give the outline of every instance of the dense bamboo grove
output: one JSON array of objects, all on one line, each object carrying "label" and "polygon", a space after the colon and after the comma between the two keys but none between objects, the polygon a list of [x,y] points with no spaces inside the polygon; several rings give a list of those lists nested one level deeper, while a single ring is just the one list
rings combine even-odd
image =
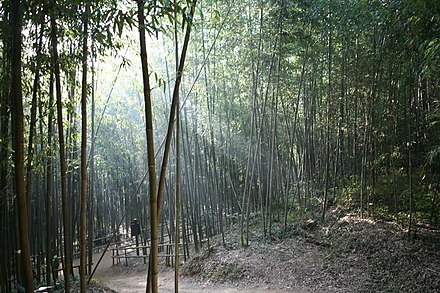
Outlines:
[{"label": "dense bamboo grove", "polygon": [[[356,212],[360,215],[392,218],[408,227],[408,236],[415,235],[419,222],[439,226],[440,121],[439,102],[440,6],[437,1],[316,0],[180,1],[13,1],[1,2],[0,45],[0,158],[0,292],[11,292],[23,288],[30,293],[37,284],[53,284],[55,275],[40,272],[54,270],[54,259],[61,258],[68,292],[73,256],[81,255],[81,285],[85,285],[85,274],[91,274],[91,241],[115,232],[128,232],[132,219],[139,218],[154,251],[150,259],[153,292],[157,292],[157,243],[181,237],[181,243],[193,242],[196,251],[210,246],[210,238],[237,224],[241,230],[240,244],[248,245],[249,222],[257,220],[262,237],[270,237],[277,222],[285,229],[300,218],[315,218],[325,222],[330,210],[336,207]],[[40,257],[31,262],[30,255]]]}]

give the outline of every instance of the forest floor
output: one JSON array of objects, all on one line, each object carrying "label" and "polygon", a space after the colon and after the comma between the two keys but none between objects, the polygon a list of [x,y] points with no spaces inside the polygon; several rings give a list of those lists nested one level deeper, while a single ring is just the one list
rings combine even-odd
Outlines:
[{"label": "forest floor", "polygon": [[[273,224],[271,237],[261,237],[261,227],[256,219],[249,227],[249,245],[245,248],[240,246],[239,225],[234,225],[226,234],[224,244],[220,235],[210,240],[210,249],[203,249],[182,266],[179,281],[180,292],[270,292],[274,293],[289,292],[301,293],[306,292],[440,292],[440,232],[427,229],[417,231],[417,239],[408,239],[406,231],[394,222],[381,221],[370,218],[362,219],[353,215],[342,215],[325,225],[320,225],[310,220],[292,224],[285,231],[280,224]],[[112,267],[111,257],[107,255],[97,271],[96,278],[99,282],[118,293],[145,292],[145,264],[132,261],[127,268],[123,263]],[[173,269],[162,266],[159,273],[159,292],[174,292],[174,276]]]}]

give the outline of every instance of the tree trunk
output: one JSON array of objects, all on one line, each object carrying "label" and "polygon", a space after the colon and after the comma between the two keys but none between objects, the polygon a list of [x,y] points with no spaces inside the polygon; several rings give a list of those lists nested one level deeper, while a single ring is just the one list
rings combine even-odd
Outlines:
[{"label": "tree trunk", "polygon": [[[10,49],[4,49],[2,53],[2,65],[3,79],[2,77],[3,87],[1,90],[0,109],[0,196],[6,200],[0,205],[0,227],[5,227],[9,226],[9,205],[6,199],[8,194],[8,183],[7,176],[10,164],[8,157],[9,151],[8,145],[10,140],[9,133],[10,102],[9,98],[10,84],[10,62],[9,53]],[[8,247],[8,235],[9,229],[5,229],[5,231],[0,237],[0,292],[10,292],[9,272],[8,269],[9,265],[10,253]],[[10,48],[10,45],[7,41],[8,37],[3,40],[4,48]],[[9,35],[7,29],[10,26],[6,26],[3,32],[3,36]],[[6,10],[4,18],[8,13]]]},{"label": "tree trunk", "polygon": [[87,227],[86,223],[87,213],[87,159],[87,84],[88,46],[87,48],[88,40],[88,22],[89,4],[85,3],[84,20],[83,45],[82,68],[82,84],[81,107],[82,126],[81,135],[81,182],[80,205],[80,283],[80,293],[86,293],[86,265],[87,259],[86,240],[86,233]]},{"label": "tree trunk", "polygon": [[37,47],[36,57],[35,74],[33,84],[32,93],[31,112],[30,129],[29,133],[28,148],[28,154],[26,172],[26,196],[28,208],[30,208],[31,197],[32,177],[33,164],[34,146],[34,139],[36,131],[36,123],[37,103],[38,85],[39,85],[41,57],[41,50],[43,38],[43,30],[42,28]]},{"label": "tree trunk", "polygon": [[65,292],[70,292],[70,286],[71,266],[72,262],[71,257],[71,238],[70,234],[69,207],[67,191],[67,180],[66,176],[67,170],[65,154],[65,148],[64,131],[62,109],[61,82],[57,43],[58,39],[55,17],[51,14],[51,30],[53,62],[55,79],[56,91],[57,115],[57,119],[59,138],[59,147],[61,175],[61,185],[62,207],[63,222],[64,244],[64,261],[63,270],[64,272]]},{"label": "tree trunk", "polygon": [[52,168],[52,147],[53,125],[53,111],[52,111],[54,95],[53,90],[53,86],[54,80],[53,73],[50,74],[49,88],[49,92],[48,121],[47,125],[48,129],[47,136],[47,146],[46,169],[46,197],[45,201],[46,223],[46,282],[49,287],[51,285],[52,265],[52,211],[52,191],[53,187]]},{"label": "tree trunk", "polygon": [[[190,14],[190,20],[187,25],[186,31],[174,87],[167,133],[166,137],[157,194],[158,195],[150,194],[151,238],[152,243],[151,247],[150,268],[152,273],[147,275],[151,278],[152,292],[156,293],[158,289],[157,285],[158,264],[157,257],[158,225],[160,217],[167,164],[171,145],[171,140],[174,126],[175,118],[179,96],[179,91],[183,73],[192,25],[192,21],[194,14],[197,1],[195,0],[192,4]],[[144,93],[146,113],[147,142],[148,148],[148,152],[149,168],[154,167],[154,173],[150,170],[150,193],[153,191],[151,183],[154,183],[154,190],[156,190],[156,177],[154,157],[154,151],[152,125],[151,116],[151,108],[150,87],[148,77],[148,66],[145,41],[145,36],[143,8],[143,4],[138,1],[138,13],[141,50],[141,55],[144,84]],[[147,292],[150,283],[147,278]],[[153,203],[157,205],[156,208],[153,208]],[[151,177],[154,174],[154,178]]]},{"label": "tree trunk", "polygon": [[12,39],[11,82],[12,118],[13,131],[14,171],[15,192],[17,197],[18,211],[18,230],[24,281],[24,286],[27,293],[32,293],[34,289],[32,266],[30,256],[29,233],[28,208],[25,191],[24,172],[24,135],[22,87],[22,76],[21,72],[22,66],[21,55],[22,49],[21,4],[19,0],[13,0],[11,8]]},{"label": "tree trunk", "polygon": [[[94,226],[94,180],[95,172],[94,159],[95,137],[95,75],[94,64],[92,60],[92,79],[91,108],[91,137],[90,160],[90,168],[89,199],[88,204],[89,210],[88,233],[88,245],[89,249],[88,264],[88,273],[90,276],[92,272],[93,252]],[[122,203],[121,208],[122,210]]]},{"label": "tree trunk", "polygon": [[152,113],[151,94],[151,90],[149,78],[149,73],[145,36],[145,26],[144,5],[143,1],[138,0],[138,14],[140,45],[140,52],[143,77],[144,100],[145,106],[146,132],[147,142],[148,163],[149,179],[150,207],[150,220],[151,242],[151,246],[149,266],[149,271],[151,268],[151,273],[148,274],[146,293],[149,293],[148,280],[151,277],[152,282],[151,287],[153,293],[158,293],[158,282],[157,278],[158,272],[158,222],[157,199],[156,169],[154,148],[153,127]]},{"label": "tree trunk", "polygon": [[328,196],[329,188],[329,178],[330,156],[330,118],[331,114],[330,112],[331,94],[332,78],[331,80],[332,74],[332,30],[331,7],[329,10],[329,21],[328,50],[328,85],[327,90],[326,113],[326,145],[325,166],[324,194],[322,214],[322,221],[326,220],[325,219],[325,215],[327,207]]},{"label": "tree trunk", "polygon": [[[180,116],[179,111],[177,111],[176,118],[176,133],[175,138],[176,160],[176,169],[175,200],[175,253],[174,251],[175,259],[175,276],[174,274],[175,282],[175,293],[178,293],[179,273],[179,246],[180,224],[180,165],[180,152],[179,148],[180,138]],[[179,108],[179,101],[177,104],[177,108]]]}]

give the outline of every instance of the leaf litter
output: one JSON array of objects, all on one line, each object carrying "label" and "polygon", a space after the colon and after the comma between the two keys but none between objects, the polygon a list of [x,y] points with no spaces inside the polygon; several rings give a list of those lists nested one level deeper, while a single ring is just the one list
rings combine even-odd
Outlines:
[{"label": "leaf litter", "polygon": [[246,289],[253,288],[265,288],[298,292],[440,292],[440,236],[437,232],[433,237],[413,239],[408,239],[406,231],[393,222],[379,221],[372,218],[361,218],[354,215],[347,215],[326,225],[319,225],[313,220],[290,224],[285,231],[281,224],[275,223],[270,237],[261,237],[256,224],[250,227],[249,247],[241,247],[239,240],[239,227],[233,226],[227,233],[224,245],[220,236],[213,237],[210,249],[203,249],[183,266],[182,275],[204,284],[222,284]]}]

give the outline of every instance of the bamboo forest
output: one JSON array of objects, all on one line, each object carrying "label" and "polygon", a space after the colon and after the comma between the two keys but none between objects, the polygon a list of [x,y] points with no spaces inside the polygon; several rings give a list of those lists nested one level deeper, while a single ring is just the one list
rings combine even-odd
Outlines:
[{"label": "bamboo forest", "polygon": [[0,11],[0,292],[253,292],[440,292],[440,0],[1,0]]}]

